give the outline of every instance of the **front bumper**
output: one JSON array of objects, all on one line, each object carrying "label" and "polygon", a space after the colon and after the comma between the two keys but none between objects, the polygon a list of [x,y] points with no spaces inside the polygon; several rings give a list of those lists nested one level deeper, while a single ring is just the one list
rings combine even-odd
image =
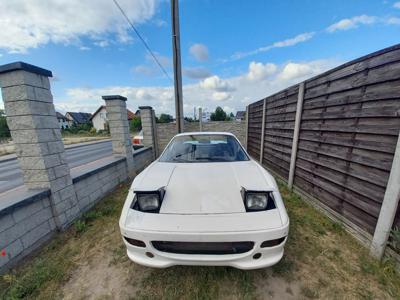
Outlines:
[{"label": "front bumper", "polygon": [[[283,226],[271,229],[251,230],[241,222],[242,219],[248,224],[248,217],[244,218],[233,216],[225,216],[225,218],[236,218],[235,227],[232,231],[222,231],[218,229],[223,222],[221,217],[215,216],[202,216],[201,218],[205,225],[208,231],[200,230],[192,230],[189,232],[185,230],[176,231],[166,230],[147,230],[135,228],[136,229],[121,226],[121,234],[128,238],[139,240],[144,242],[146,246],[142,247],[133,246],[123,239],[127,249],[128,257],[133,261],[139,264],[151,267],[164,268],[176,265],[228,266],[243,269],[255,269],[271,266],[279,262],[283,255],[286,238],[281,244],[271,247],[261,248],[261,243],[268,240],[273,240],[288,236],[289,222]],[[254,242],[254,246],[250,251],[239,254],[179,254],[159,251],[153,247],[151,241],[192,242],[230,242],[249,241]],[[196,216],[190,218],[178,215],[173,217],[176,228],[188,221],[192,224],[196,223]],[[258,259],[254,258],[254,254],[262,254]],[[165,227],[171,229],[169,225]],[[242,230],[238,230],[241,226]]]}]

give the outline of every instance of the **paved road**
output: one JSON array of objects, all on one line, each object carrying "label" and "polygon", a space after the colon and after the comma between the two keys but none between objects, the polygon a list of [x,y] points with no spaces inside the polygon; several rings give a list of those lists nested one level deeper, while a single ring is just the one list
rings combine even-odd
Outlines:
[{"label": "paved road", "polygon": [[[71,168],[108,156],[112,154],[112,146],[111,141],[105,141],[86,145],[79,145],[79,147],[75,147],[76,145],[66,149],[66,154],[67,160]],[[14,188],[23,184],[22,174],[20,169],[16,158],[11,160],[6,161],[2,161],[0,156],[0,193],[4,192],[10,189]]]}]

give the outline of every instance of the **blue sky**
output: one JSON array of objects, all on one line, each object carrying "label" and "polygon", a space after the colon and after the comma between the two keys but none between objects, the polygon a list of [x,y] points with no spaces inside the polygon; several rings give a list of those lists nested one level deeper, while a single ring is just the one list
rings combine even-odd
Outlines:
[{"label": "blue sky", "polygon": [[[184,108],[186,115],[191,115],[194,107],[202,107],[211,111],[220,105],[229,111],[243,110],[246,105],[281,89],[306,79],[347,61],[400,42],[400,1],[349,1],[276,1],[254,0],[244,1],[212,0],[180,0],[181,41],[184,93]],[[82,111],[93,112],[102,103],[101,94],[121,94],[128,97],[128,106],[133,110],[142,105],[152,105],[158,114],[164,112],[173,114],[174,108],[172,82],[164,76],[125,21],[111,0],[86,1],[72,0],[0,0],[0,65],[20,60],[52,70],[55,76],[52,85],[56,108],[61,111]],[[149,0],[119,0],[120,4],[156,54],[172,78],[170,11],[169,1]]]}]

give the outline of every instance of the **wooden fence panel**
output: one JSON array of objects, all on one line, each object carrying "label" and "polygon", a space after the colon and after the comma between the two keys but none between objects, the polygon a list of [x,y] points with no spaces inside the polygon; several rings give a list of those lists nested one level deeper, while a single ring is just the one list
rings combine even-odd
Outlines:
[{"label": "wooden fence panel", "polygon": [[259,158],[260,154],[261,134],[262,128],[263,100],[259,101],[249,105],[249,114],[247,140],[247,150],[252,157]]},{"label": "wooden fence panel", "polygon": [[[400,127],[400,44],[374,53],[345,64],[306,81],[295,170],[294,185],[323,203],[363,230],[372,234],[376,225],[388,180]],[[266,98],[266,109],[263,164],[283,177],[288,179],[293,138],[298,91],[298,84]],[[261,128],[262,100],[250,105],[249,119],[255,117],[257,121],[253,121],[251,135],[252,141],[250,154],[258,159]],[[400,226],[400,206],[396,215],[395,225]]]},{"label": "wooden fence panel", "polygon": [[262,163],[286,179],[289,173],[291,152],[292,144],[297,101],[298,87],[296,86],[266,98],[266,113],[264,139],[264,153]]}]

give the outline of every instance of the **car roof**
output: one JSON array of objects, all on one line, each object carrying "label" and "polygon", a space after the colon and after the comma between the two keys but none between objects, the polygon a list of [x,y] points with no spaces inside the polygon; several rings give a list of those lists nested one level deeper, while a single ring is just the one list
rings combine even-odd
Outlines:
[{"label": "car roof", "polygon": [[227,132],[185,132],[183,133],[178,134],[175,136],[179,136],[196,135],[224,135],[235,136],[231,133]]}]

